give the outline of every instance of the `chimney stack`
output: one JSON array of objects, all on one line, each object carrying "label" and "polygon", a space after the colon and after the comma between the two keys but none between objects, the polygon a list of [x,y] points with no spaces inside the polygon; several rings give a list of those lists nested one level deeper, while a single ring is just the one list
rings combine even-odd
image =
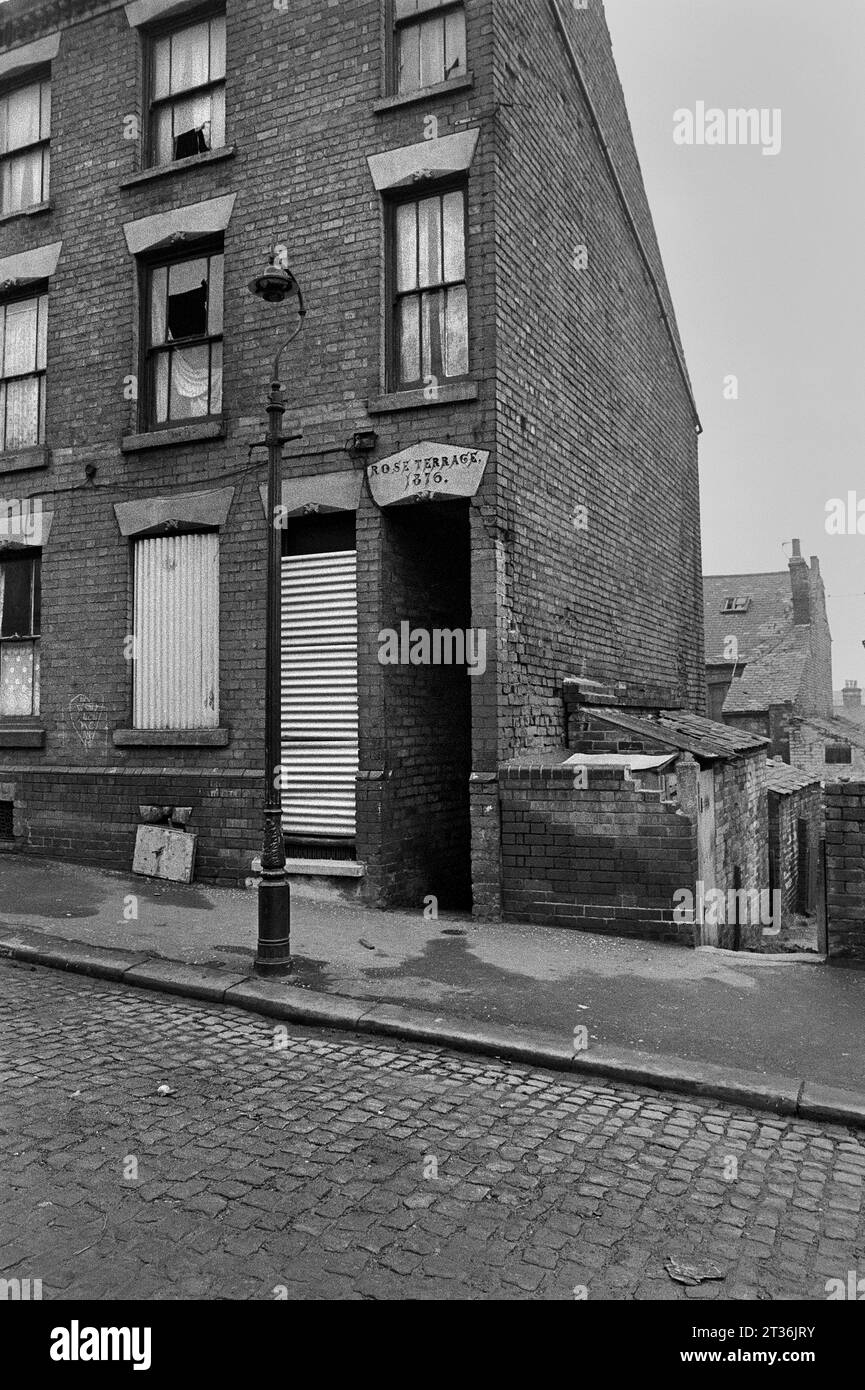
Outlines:
[{"label": "chimney stack", "polygon": [[842,694],[843,704],[845,708],[857,708],[862,706],[862,691],[856,680],[847,680]]},{"label": "chimney stack", "polygon": [[795,538],[792,542],[792,553],[789,564],[793,604],[793,620],[795,625],[811,625],[811,615],[810,572],[807,562],[802,558],[800,540]]}]

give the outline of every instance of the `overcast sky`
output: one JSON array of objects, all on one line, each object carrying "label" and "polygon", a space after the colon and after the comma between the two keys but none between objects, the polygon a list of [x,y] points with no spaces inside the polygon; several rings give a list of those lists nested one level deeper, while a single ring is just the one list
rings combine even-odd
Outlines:
[{"label": "overcast sky", "polygon": [[[865,0],[605,0],[609,26],[705,432],[700,441],[704,573],[762,572],[785,568],[791,537],[800,537],[805,556],[819,556],[827,591],[836,690],[854,676],[865,688],[865,535],[827,535],[826,501],[852,491],[865,503],[865,121],[862,108]],[[701,102],[708,108],[751,107],[782,110],[782,151],[771,158],[756,147],[676,145],[673,114]],[[739,400],[724,400],[726,375],[739,376]]]}]

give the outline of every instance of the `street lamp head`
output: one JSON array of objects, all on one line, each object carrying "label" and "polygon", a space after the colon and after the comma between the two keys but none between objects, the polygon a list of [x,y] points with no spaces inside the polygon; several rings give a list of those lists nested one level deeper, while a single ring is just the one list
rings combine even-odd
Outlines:
[{"label": "street lamp head", "polygon": [[249,282],[249,289],[253,294],[269,303],[282,303],[291,296],[298,293],[297,283],[289,270],[276,264],[272,256],[270,262],[263,272]]}]

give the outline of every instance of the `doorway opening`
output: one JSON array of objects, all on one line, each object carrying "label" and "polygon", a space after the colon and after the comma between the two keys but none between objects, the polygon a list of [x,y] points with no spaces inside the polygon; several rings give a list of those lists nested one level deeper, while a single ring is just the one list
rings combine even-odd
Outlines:
[{"label": "doorway opening", "polygon": [[462,911],[471,907],[471,842],[469,800],[471,759],[471,668],[479,672],[488,634],[471,631],[469,503],[459,500],[390,509],[383,515],[382,560],[385,577],[379,661],[385,666],[385,742],[393,810],[393,901],[418,905],[430,895],[444,909]]}]

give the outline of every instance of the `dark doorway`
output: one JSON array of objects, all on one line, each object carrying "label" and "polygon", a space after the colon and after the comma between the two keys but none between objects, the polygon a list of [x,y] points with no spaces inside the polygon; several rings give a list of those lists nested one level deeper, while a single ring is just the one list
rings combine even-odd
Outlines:
[{"label": "dark doorway", "polygon": [[[477,666],[479,648],[469,631],[471,622],[469,517],[468,502],[452,501],[391,509],[384,516],[382,543],[384,594],[379,659],[384,668],[385,740],[391,814],[389,858],[393,856],[390,897],[394,903],[420,906],[428,895],[436,898],[441,908],[461,911],[471,906],[469,783],[471,768],[471,720],[470,677],[465,647]],[[400,643],[397,661],[394,657],[393,637]],[[428,652],[417,637],[428,634]]]}]

